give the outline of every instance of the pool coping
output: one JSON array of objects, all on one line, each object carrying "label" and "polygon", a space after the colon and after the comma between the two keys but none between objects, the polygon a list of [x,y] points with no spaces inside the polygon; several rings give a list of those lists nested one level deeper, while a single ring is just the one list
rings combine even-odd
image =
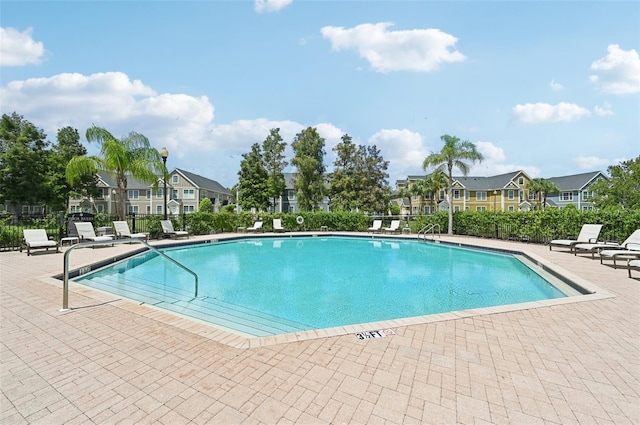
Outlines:
[{"label": "pool coping", "polygon": [[[552,264],[532,252],[521,249],[513,250],[483,246],[470,243],[455,242],[438,239],[429,239],[426,243],[440,243],[446,245],[513,254],[522,254],[541,267],[564,280],[584,289],[588,293],[576,296],[490,307],[477,308],[444,313],[319,329],[259,337],[248,335],[219,325],[119,296],[70,281],[69,290],[95,300],[188,331],[234,348],[245,349],[323,338],[336,337],[370,331],[393,329],[406,326],[426,324],[486,315],[533,309],[612,298],[613,295],[583,278],[572,273],[556,264]],[[345,232],[308,232],[242,234],[223,234],[207,235],[208,239],[174,240],[155,246],[165,248],[215,243],[222,241],[263,238],[343,236],[370,239],[416,240],[418,235],[393,235]],[[134,249],[127,253],[116,256],[88,265],[92,271],[135,254],[144,249]],[[60,275],[41,276],[38,280],[60,286]],[[85,265],[70,271],[69,277],[77,277],[81,268],[87,270]],[[74,310],[73,305],[69,310],[60,312],[66,315]]]}]

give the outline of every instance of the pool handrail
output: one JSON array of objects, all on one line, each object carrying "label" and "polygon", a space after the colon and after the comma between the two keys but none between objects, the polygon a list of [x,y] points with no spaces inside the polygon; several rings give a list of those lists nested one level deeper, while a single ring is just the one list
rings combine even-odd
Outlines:
[{"label": "pool handrail", "polygon": [[168,256],[159,250],[143,240],[138,238],[128,238],[126,239],[104,241],[93,241],[78,243],[65,250],[63,264],[63,308],[59,311],[65,311],[69,310],[68,302],[69,278],[69,269],[68,271],[70,253],[76,248],[80,248],[111,244],[109,245],[125,243],[140,243],[146,246],[150,250],[167,259],[171,262],[193,275],[195,280],[195,297],[198,297],[198,275],[193,271],[174,259]]},{"label": "pool handrail", "polygon": [[440,236],[440,226],[437,222],[433,224],[429,224],[423,228],[419,231],[418,232],[418,239],[420,239],[422,234],[422,239],[427,240],[427,234],[430,230],[432,236],[435,236],[435,230],[437,227],[438,231],[438,236]]}]

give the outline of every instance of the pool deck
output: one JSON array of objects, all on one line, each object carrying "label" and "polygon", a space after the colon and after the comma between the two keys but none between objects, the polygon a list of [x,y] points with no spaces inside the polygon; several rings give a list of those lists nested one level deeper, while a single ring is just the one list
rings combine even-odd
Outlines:
[{"label": "pool deck", "polygon": [[[298,335],[294,334],[264,338],[246,338],[194,321],[72,284],[69,296],[70,311],[59,311],[62,306],[62,283],[50,277],[62,273],[63,255],[38,250],[32,257],[20,252],[0,252],[0,423],[5,424],[167,424],[410,424],[431,423],[454,424],[640,424],[640,271],[628,278],[626,269],[615,269],[587,256],[576,256],[562,250],[549,251],[548,246],[443,235],[442,241],[520,251],[565,271],[568,276],[596,291],[579,302],[553,302],[508,308],[474,311]],[[128,245],[75,249],[70,258],[72,270],[138,247]],[[360,341],[353,332],[391,328],[396,335]],[[218,239],[219,234],[190,239]],[[167,241],[151,241],[156,246]]]}]

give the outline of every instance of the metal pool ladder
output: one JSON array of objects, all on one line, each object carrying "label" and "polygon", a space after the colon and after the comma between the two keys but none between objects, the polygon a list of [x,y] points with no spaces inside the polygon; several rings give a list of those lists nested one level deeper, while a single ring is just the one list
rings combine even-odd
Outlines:
[{"label": "metal pool ladder", "polygon": [[161,256],[193,275],[195,280],[195,297],[198,297],[198,275],[190,269],[162,252],[141,239],[135,238],[127,238],[129,239],[124,239],[105,241],[95,241],[79,243],[71,246],[65,251],[63,269],[63,308],[59,311],[64,311],[69,310],[68,302],[69,278],[69,255],[74,249],[80,247],[80,248],[110,244],[110,245],[126,243],[140,243],[146,246],[150,250]]},{"label": "metal pool ladder", "polygon": [[421,229],[418,233],[418,239],[421,239],[425,241],[427,240],[427,235],[430,231],[431,235],[431,236],[435,238],[435,231],[437,228],[437,233],[439,237],[440,235],[440,225],[436,223],[434,224],[430,224]]}]

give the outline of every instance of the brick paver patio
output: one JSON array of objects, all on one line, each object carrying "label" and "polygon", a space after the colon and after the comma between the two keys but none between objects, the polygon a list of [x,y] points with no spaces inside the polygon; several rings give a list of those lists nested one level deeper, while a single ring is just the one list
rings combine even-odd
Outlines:
[{"label": "brick paver patio", "polygon": [[[535,245],[445,236],[441,239],[526,251],[583,278],[608,294],[600,299],[462,317],[450,315],[433,322],[418,324],[400,324],[394,328],[396,335],[363,341],[350,334],[286,342],[264,339],[244,344],[212,327],[145,307],[110,295],[72,285],[69,311],[61,312],[62,284],[49,277],[61,273],[63,254],[38,253],[32,256],[17,252],[0,253],[1,377],[0,423],[5,424],[250,424],[296,423],[305,424],[502,424],[640,424],[640,272],[629,280],[626,270],[600,265],[599,261]],[[130,246],[75,250],[71,258],[72,269],[126,251]]]}]

